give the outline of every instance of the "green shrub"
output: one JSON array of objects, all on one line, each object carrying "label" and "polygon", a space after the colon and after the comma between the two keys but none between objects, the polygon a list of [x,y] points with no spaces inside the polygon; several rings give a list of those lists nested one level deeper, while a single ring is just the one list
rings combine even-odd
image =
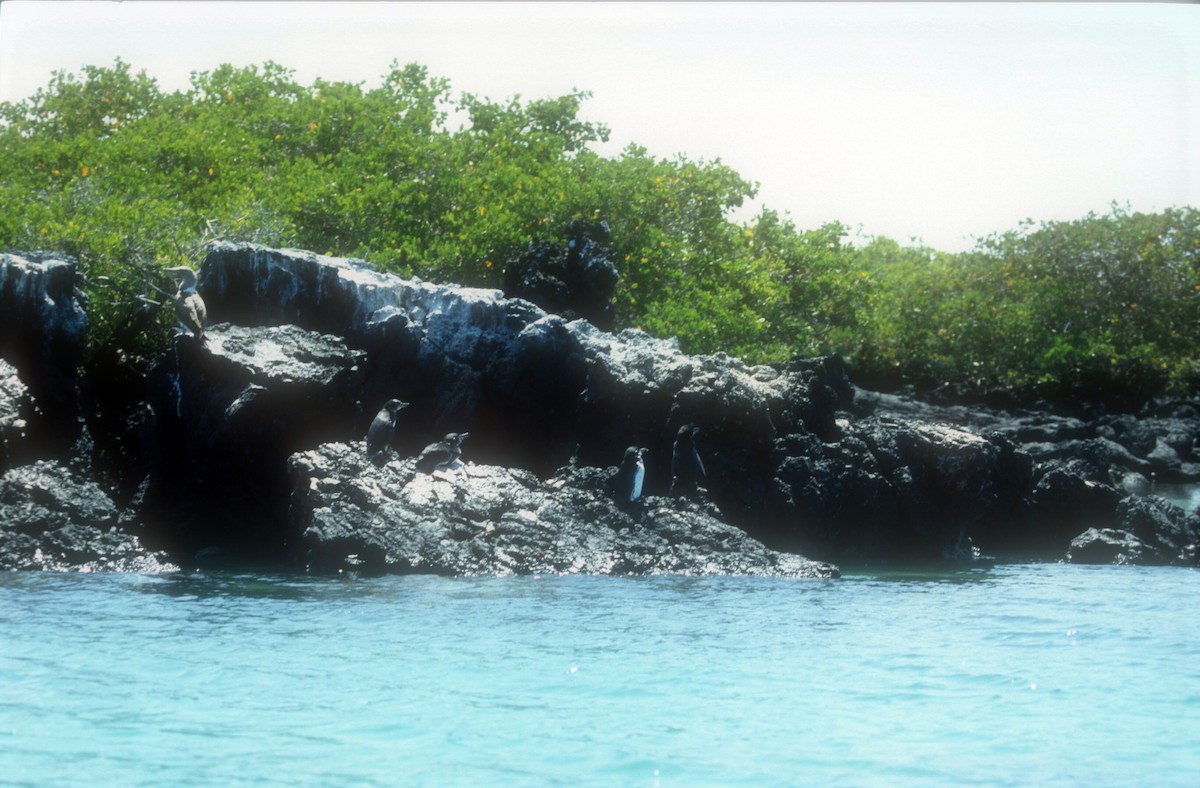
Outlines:
[{"label": "green shrub", "polygon": [[614,306],[618,327],[637,326],[659,336],[676,335],[687,352],[730,352],[753,362],[779,363],[796,354],[841,352],[859,374],[873,378],[995,386],[1111,389],[1137,399],[1163,392],[1195,394],[1200,340],[1200,212],[1188,207],[1141,215],[1115,206],[1108,215],[1022,227],[982,239],[971,252],[951,254],[881,238],[854,239],[839,222],[806,231],[770,209],[739,225],[728,216],[758,189],[719,160],[657,159],[636,144],[609,158],[592,150],[609,129],[578,117],[586,91],[547,99],[493,101],[466,94],[454,97],[448,83],[417,64],[393,64],[378,87],[323,81],[300,85],[291,71],[274,63],[193,73],[189,90],[165,94],[152,79],[118,60],[111,66],[55,74],[48,86],[24,101],[0,105],[0,248],[57,250],[79,258],[91,306],[94,345],[118,345],[134,356],[156,352],[172,320],[150,304],[169,283],[161,268],[200,262],[206,242],[222,237],[365,258],[387,271],[470,285],[500,286],[502,264],[538,238],[556,237],[574,216],[607,220],[621,276]]}]

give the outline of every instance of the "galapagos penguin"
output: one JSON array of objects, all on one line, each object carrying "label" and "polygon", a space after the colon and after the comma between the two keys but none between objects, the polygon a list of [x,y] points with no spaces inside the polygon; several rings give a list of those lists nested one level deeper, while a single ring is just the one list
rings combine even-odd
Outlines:
[{"label": "galapagos penguin", "polygon": [[449,433],[441,440],[427,446],[421,453],[416,462],[416,470],[428,473],[451,467],[461,456],[461,444],[470,434],[469,433]]},{"label": "galapagos penguin", "polygon": [[372,422],[366,436],[366,450],[368,458],[377,464],[383,464],[389,457],[391,453],[397,417],[400,411],[409,405],[405,402],[397,399],[390,399],[385,403]]},{"label": "galapagos penguin", "polygon": [[179,275],[179,282],[177,291],[172,299],[177,317],[181,325],[186,329],[201,343],[205,342],[204,326],[207,314],[204,302],[196,290],[197,279],[195,272],[189,267],[183,266],[164,269],[170,273]]},{"label": "galapagos penguin", "polygon": [[640,499],[642,492],[645,473],[645,466],[643,458],[647,450],[632,446],[626,449],[623,459],[615,478],[615,488],[617,504],[626,505],[634,503]]},{"label": "galapagos penguin", "polygon": [[706,476],[705,468],[696,448],[694,439],[699,430],[695,425],[689,424],[680,427],[673,447],[671,469],[672,474],[671,493],[688,495],[695,491],[700,479]]}]

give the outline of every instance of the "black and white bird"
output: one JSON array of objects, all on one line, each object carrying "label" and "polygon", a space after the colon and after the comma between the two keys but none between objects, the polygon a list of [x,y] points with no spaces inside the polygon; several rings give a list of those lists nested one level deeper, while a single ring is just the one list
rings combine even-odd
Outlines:
[{"label": "black and white bird", "polygon": [[399,412],[408,406],[406,402],[396,399],[390,399],[385,403],[372,422],[366,436],[366,450],[368,458],[377,464],[381,464],[387,461],[391,456],[396,423]]},{"label": "black and white bird", "polygon": [[671,493],[686,495],[695,492],[700,480],[706,476],[706,471],[695,445],[695,437],[699,430],[696,426],[689,424],[680,428],[673,446],[671,469],[672,474]]},{"label": "black and white bird", "polygon": [[441,440],[427,446],[421,453],[416,462],[416,470],[428,473],[449,468],[458,460],[462,453],[461,444],[470,434],[469,433],[449,433]]},{"label": "black and white bird", "polygon": [[642,494],[645,475],[645,466],[643,457],[646,453],[646,449],[632,446],[626,449],[622,462],[615,478],[615,493],[618,504],[624,505],[634,503],[639,500]]},{"label": "black and white bird", "polygon": [[177,317],[181,326],[187,330],[202,344],[205,340],[204,327],[207,315],[205,303],[196,290],[197,280],[195,272],[186,265],[164,269],[168,272],[179,276],[178,288],[172,299]]}]

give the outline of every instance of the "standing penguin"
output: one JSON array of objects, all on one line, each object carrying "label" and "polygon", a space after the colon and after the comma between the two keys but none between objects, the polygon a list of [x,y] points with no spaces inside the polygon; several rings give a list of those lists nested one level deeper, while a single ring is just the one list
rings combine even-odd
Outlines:
[{"label": "standing penguin", "polygon": [[706,476],[704,465],[696,449],[694,438],[699,431],[697,427],[688,423],[679,429],[673,448],[671,465],[672,471],[671,493],[688,495],[695,491],[700,479]]},{"label": "standing penguin", "polygon": [[645,466],[643,458],[647,449],[630,446],[625,452],[624,457],[615,478],[615,492],[617,503],[623,505],[635,503],[641,497],[645,473]]},{"label": "standing penguin", "polygon": [[366,451],[369,459],[379,465],[387,461],[391,454],[397,416],[409,404],[398,399],[389,399],[375,417],[368,430],[366,437]]},{"label": "standing penguin", "polygon": [[461,444],[470,434],[469,433],[449,433],[441,440],[427,446],[421,453],[416,462],[416,470],[428,473],[451,467],[461,456]]},{"label": "standing penguin", "polygon": [[204,326],[206,319],[206,307],[196,288],[197,280],[195,272],[188,266],[179,266],[165,269],[168,273],[179,274],[179,282],[177,291],[173,297],[173,303],[179,323],[186,329],[201,343],[205,342]]}]

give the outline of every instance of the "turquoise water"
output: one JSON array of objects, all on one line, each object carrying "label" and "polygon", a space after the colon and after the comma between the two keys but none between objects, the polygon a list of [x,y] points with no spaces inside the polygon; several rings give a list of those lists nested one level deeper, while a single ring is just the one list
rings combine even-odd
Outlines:
[{"label": "turquoise water", "polygon": [[827,582],[724,578],[425,578],[329,579],[221,574],[158,576],[11,574],[0,576],[0,783],[39,785],[1047,785],[1200,785],[1200,573],[1191,570],[1003,564],[962,574],[856,575]]}]

